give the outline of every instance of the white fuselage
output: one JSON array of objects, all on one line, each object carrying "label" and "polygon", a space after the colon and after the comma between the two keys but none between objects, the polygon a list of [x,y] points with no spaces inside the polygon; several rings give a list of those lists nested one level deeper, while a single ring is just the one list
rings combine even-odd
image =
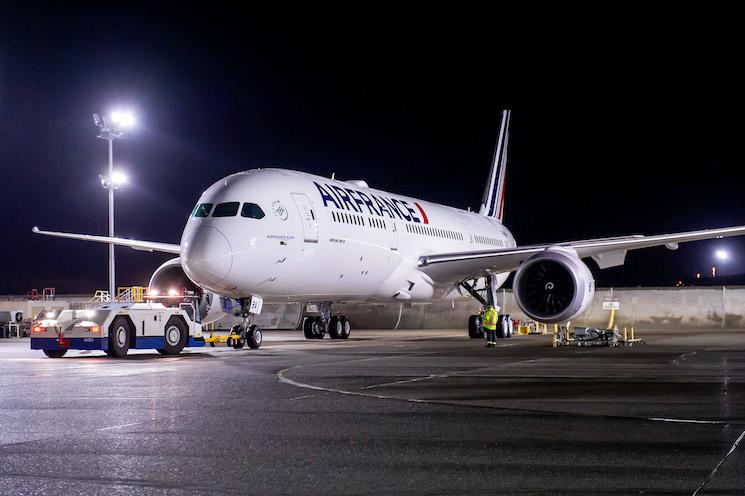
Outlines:
[{"label": "white fuselage", "polygon": [[[259,295],[268,301],[420,300],[450,298],[458,295],[459,276],[431,278],[420,270],[417,263],[420,256],[435,253],[451,253],[516,247],[515,240],[509,231],[497,220],[475,213],[369,188],[362,182],[345,182],[295,171],[279,169],[256,169],[228,176],[209,187],[201,196],[185,227],[181,241],[181,263],[188,276],[199,286],[231,298]],[[497,281],[501,285],[509,274],[498,274]]]}]

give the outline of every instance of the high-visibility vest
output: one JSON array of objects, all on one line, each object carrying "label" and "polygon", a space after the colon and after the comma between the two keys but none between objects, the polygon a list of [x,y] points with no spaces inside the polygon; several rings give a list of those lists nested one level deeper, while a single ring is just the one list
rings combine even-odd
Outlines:
[{"label": "high-visibility vest", "polygon": [[482,326],[486,329],[491,330],[496,330],[497,320],[498,314],[496,310],[490,307],[485,311],[482,322]]}]

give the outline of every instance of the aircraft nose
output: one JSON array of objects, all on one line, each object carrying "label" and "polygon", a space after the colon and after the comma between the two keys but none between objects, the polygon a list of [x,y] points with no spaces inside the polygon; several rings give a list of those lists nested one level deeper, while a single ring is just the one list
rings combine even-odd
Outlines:
[{"label": "aircraft nose", "polygon": [[216,227],[204,226],[192,233],[187,243],[183,246],[181,255],[184,268],[188,276],[197,283],[219,283],[227,277],[232,267],[232,249],[226,237]]}]

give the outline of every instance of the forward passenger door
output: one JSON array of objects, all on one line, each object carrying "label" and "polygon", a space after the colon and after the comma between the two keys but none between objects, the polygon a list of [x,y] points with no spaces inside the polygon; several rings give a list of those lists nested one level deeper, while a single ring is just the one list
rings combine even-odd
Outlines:
[{"label": "forward passenger door", "polygon": [[298,193],[292,193],[292,197],[295,203],[302,221],[304,237],[304,241],[307,242],[318,243],[318,221],[310,201],[306,195]]}]

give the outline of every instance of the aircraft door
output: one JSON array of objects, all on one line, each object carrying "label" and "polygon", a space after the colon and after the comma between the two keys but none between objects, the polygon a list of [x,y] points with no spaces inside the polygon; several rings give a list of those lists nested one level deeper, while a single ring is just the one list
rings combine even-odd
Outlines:
[{"label": "aircraft door", "polygon": [[307,242],[318,243],[318,221],[310,201],[306,195],[297,193],[292,193],[292,197],[297,207],[303,225],[304,241]]},{"label": "aircraft door", "polygon": [[466,236],[466,241],[468,241],[469,245],[472,245],[474,241],[473,235],[470,230],[468,224],[464,223],[463,224],[463,230]]}]

